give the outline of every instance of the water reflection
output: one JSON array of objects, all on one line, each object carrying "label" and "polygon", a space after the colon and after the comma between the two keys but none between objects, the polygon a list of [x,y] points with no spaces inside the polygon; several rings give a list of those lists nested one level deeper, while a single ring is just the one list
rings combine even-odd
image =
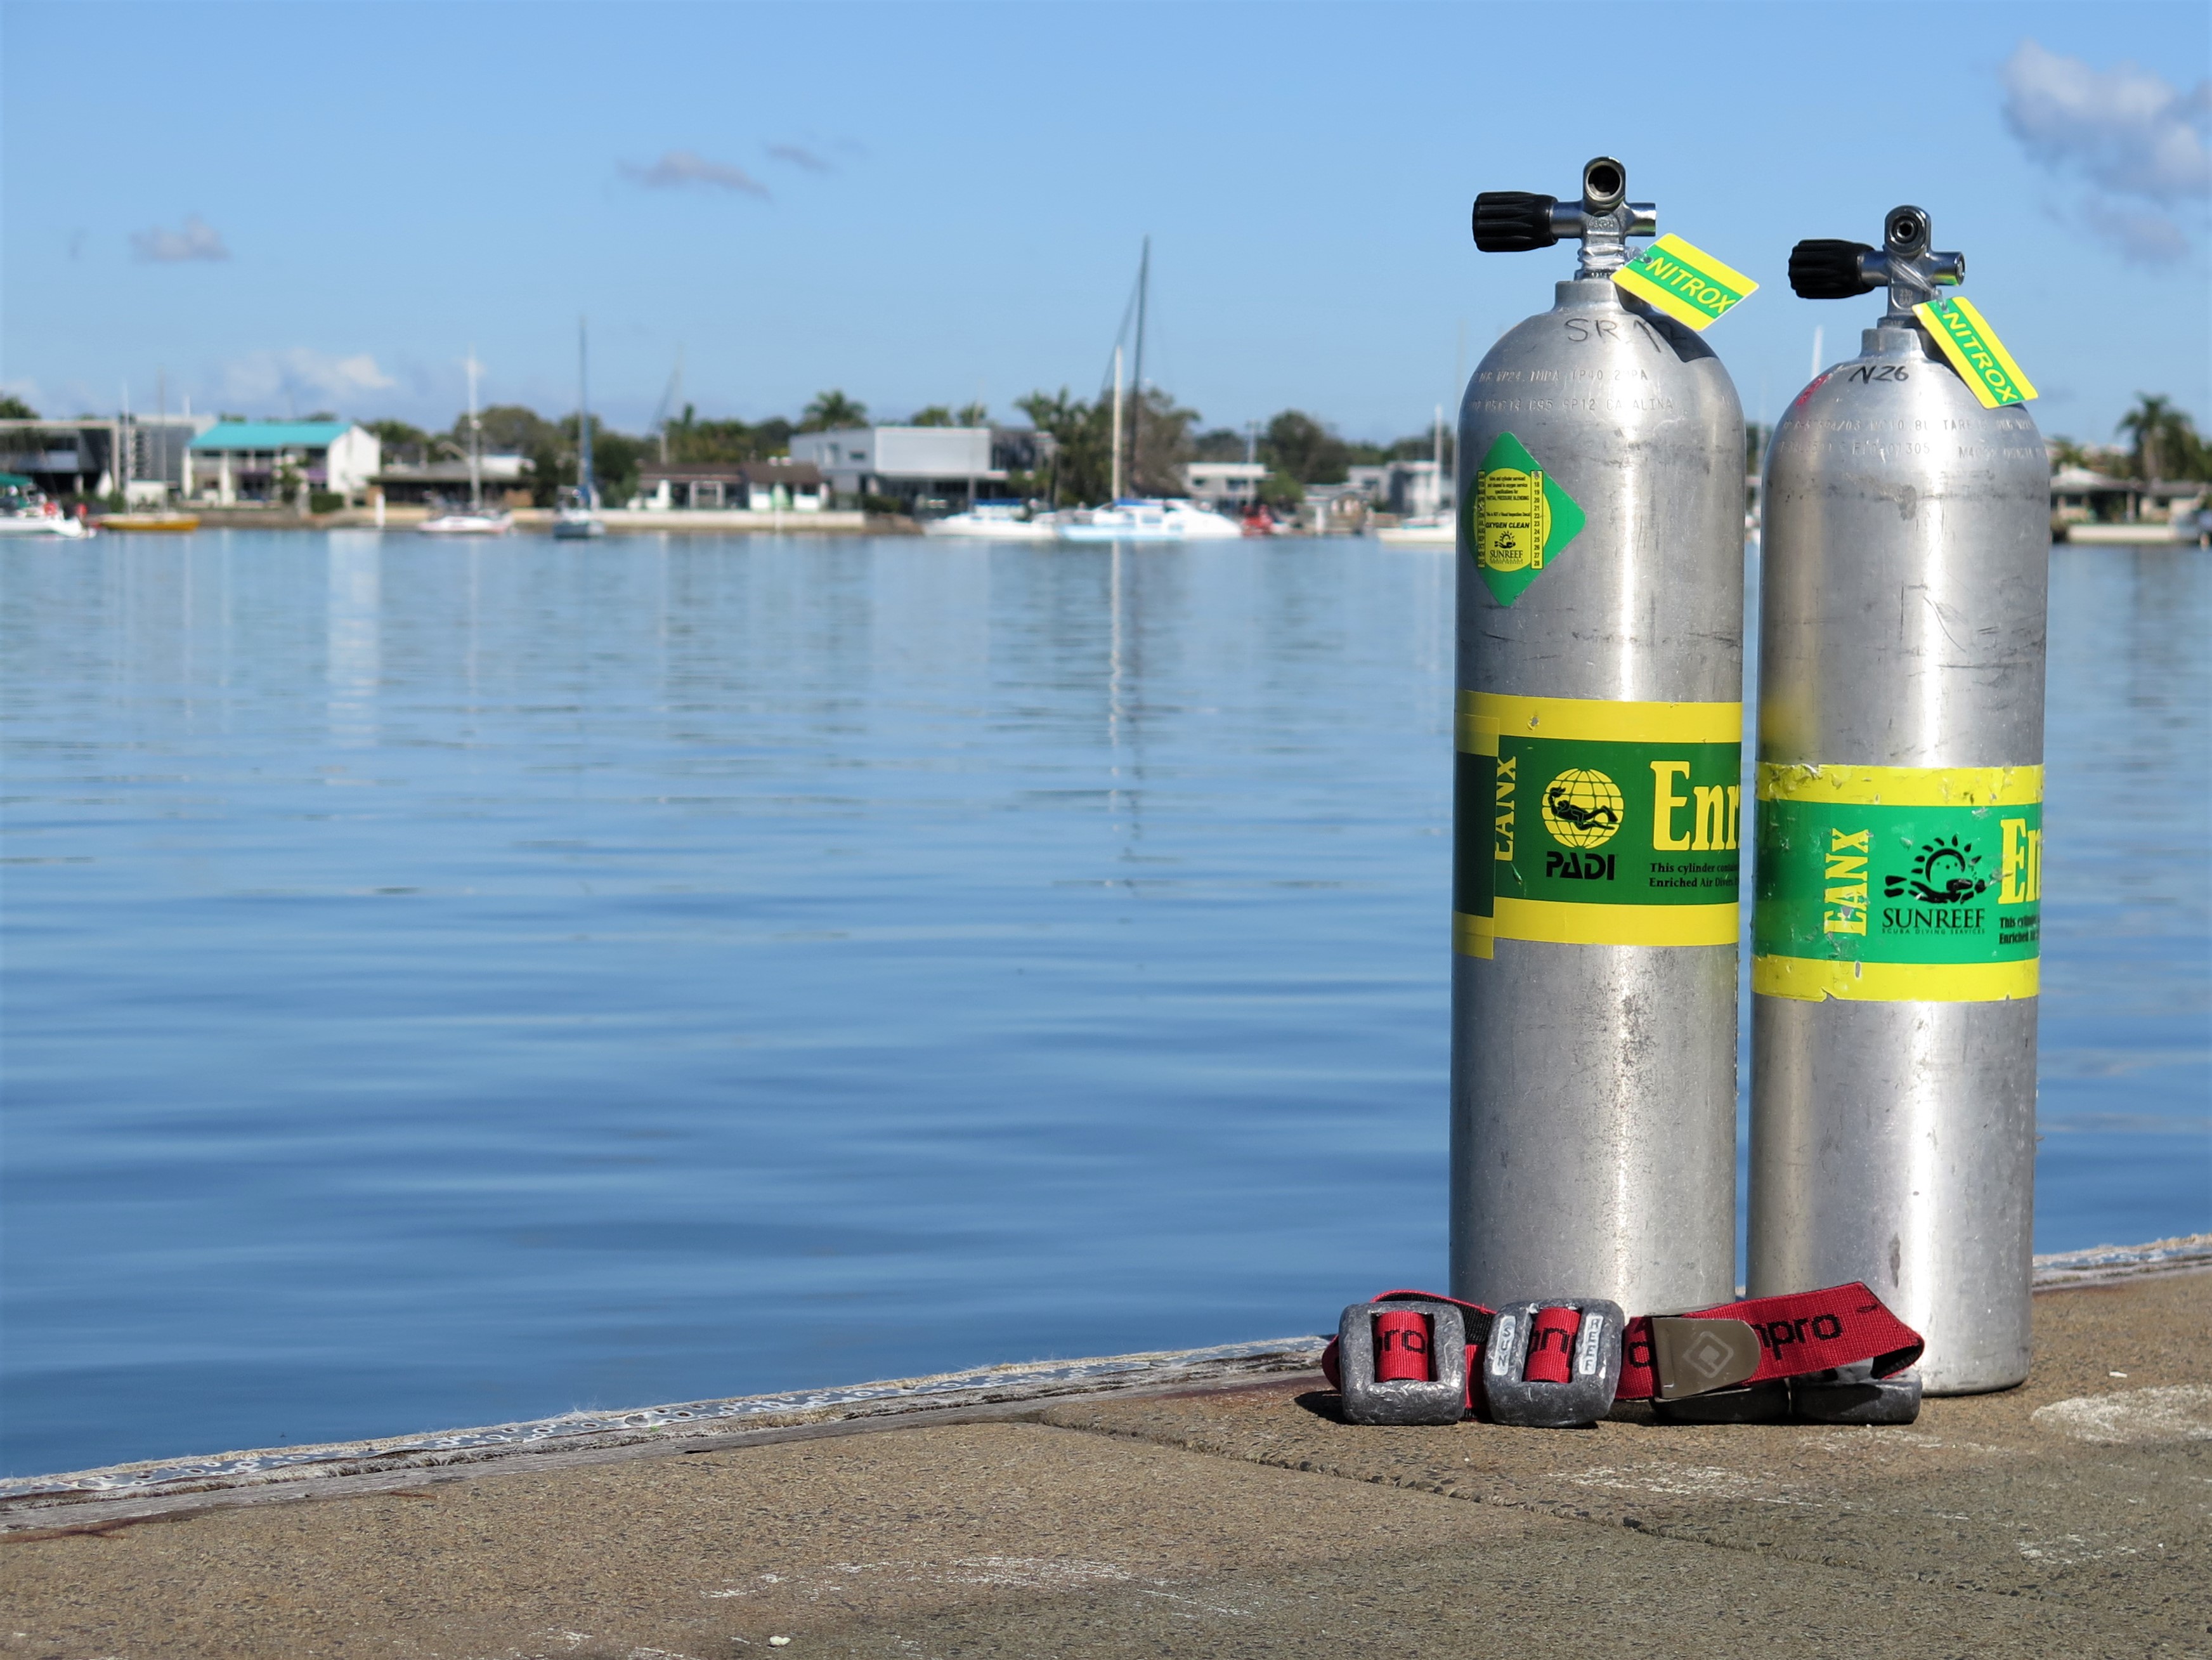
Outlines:
[{"label": "water reflection", "polygon": [[[107,538],[61,557],[0,548],[0,702],[9,720],[5,979],[9,1079],[4,1463],[13,1470],[843,1381],[969,1365],[1308,1330],[1352,1295],[1442,1274],[1451,623],[1449,559],[1357,543],[1060,550],[805,539],[615,538],[598,546],[225,533],[155,544]],[[2185,550],[2073,550],[2055,560],[2042,1247],[2204,1226],[2205,762],[2211,562]]]}]

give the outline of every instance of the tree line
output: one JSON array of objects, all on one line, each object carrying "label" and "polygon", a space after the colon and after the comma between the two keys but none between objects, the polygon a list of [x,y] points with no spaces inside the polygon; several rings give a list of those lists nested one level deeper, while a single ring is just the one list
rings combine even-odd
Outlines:
[{"label": "tree line", "polygon": [[[1384,445],[1346,439],[1320,417],[1290,409],[1247,429],[1202,427],[1200,415],[1155,386],[1126,401],[1123,438],[1124,489],[1147,496],[1177,493],[1180,466],[1191,460],[1259,460],[1268,469],[1261,496],[1273,505],[1295,504],[1308,485],[1343,483],[1352,465],[1432,456],[1433,436],[1421,432]],[[593,465],[603,495],[618,502],[634,492],[647,460],[684,465],[743,463],[787,455],[794,434],[866,425],[869,408],[839,388],[817,393],[795,421],[776,416],[757,421],[701,419],[691,404],[644,436],[623,433],[592,417]],[[1033,392],[1015,404],[1035,428],[1054,440],[1051,460],[1036,471],[1010,478],[1015,493],[1064,506],[1103,501],[1110,490],[1113,423],[1110,396],[1083,401],[1065,388]],[[2187,413],[2166,395],[2142,393],[2114,429],[2119,445],[2087,445],[2062,435],[2051,440],[2055,463],[2142,480],[2212,481],[2212,447]],[[533,494],[544,504],[577,481],[578,425],[574,413],[549,420],[524,404],[500,404],[480,412],[481,441],[487,453],[520,454],[532,462]],[[466,456],[470,439],[465,415],[437,433],[393,418],[364,422],[392,461],[414,465]],[[927,405],[902,424],[950,427],[989,424],[986,406]],[[40,419],[21,398],[0,393],[0,418]],[[1758,469],[1766,429],[1752,428],[1747,431],[1747,467]],[[1443,459],[1453,469],[1453,431],[1446,426]],[[337,419],[321,410],[306,419]]]},{"label": "tree line", "polygon": [[[1342,483],[1352,465],[1432,456],[1433,438],[1423,433],[1383,445],[1345,439],[1322,418],[1300,410],[1286,410],[1248,430],[1201,428],[1200,417],[1161,388],[1150,387],[1124,402],[1124,491],[1152,496],[1182,493],[1181,466],[1192,460],[1244,460],[1249,453],[1268,469],[1261,496],[1273,505],[1295,505],[1309,485]],[[811,399],[798,418],[703,419],[690,404],[646,435],[624,434],[592,417],[593,466],[603,496],[618,502],[636,491],[643,466],[732,465],[787,456],[795,434],[867,425],[869,407],[837,388]],[[1008,486],[1016,495],[1064,506],[1104,501],[1112,487],[1112,398],[1079,399],[1064,387],[1054,392],[1036,391],[1015,403],[1033,428],[1054,439],[1049,459],[1034,471],[1011,474]],[[522,455],[531,461],[533,495],[545,503],[577,482],[578,425],[574,413],[549,420],[523,404],[498,404],[480,412],[481,441],[486,452]],[[470,438],[465,414],[441,433],[390,418],[366,422],[390,460],[409,465],[465,456]],[[987,406],[974,403],[926,405],[899,423],[927,428],[990,425]],[[1451,433],[1446,430],[1445,461],[1452,465]]]}]

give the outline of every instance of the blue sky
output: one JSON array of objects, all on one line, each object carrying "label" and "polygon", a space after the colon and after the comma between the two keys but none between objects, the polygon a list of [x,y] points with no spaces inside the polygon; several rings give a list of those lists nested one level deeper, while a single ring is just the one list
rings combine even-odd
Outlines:
[{"label": "blue sky", "polygon": [[1485,187],[1569,193],[1586,155],[1617,154],[1662,222],[1767,285],[1711,333],[1753,415],[1778,413],[1807,376],[1815,325],[1843,357],[1878,302],[1812,304],[1787,292],[1787,249],[1804,235],[1876,240],[1884,210],[1909,200],[1932,210],[1941,246],[1967,252],[1971,294],[2043,391],[2044,429],[2101,440],[2138,390],[2166,391],[2212,425],[2205,151],[2212,10],[2186,4],[1771,3],[1474,4],[7,4],[1,8],[0,378],[48,413],[154,404],[161,374],[170,407],[452,419],[471,344],[486,367],[486,400],[570,404],[576,317],[592,319],[596,404],[617,426],[645,424],[683,348],[686,396],[703,414],[762,417],[838,386],[885,415],[980,397],[1000,413],[1033,387],[1098,388],[1146,233],[1155,239],[1152,376],[1219,425],[1304,406],[1361,437],[1419,430],[1492,338],[1548,299],[1571,253],[1478,256],[1468,235],[1468,203]]}]

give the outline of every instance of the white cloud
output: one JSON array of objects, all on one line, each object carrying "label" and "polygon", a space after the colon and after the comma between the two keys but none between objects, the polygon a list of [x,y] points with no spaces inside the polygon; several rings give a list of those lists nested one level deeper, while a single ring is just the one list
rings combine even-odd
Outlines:
[{"label": "white cloud", "polygon": [[228,401],[267,406],[281,402],[322,404],[343,403],[348,398],[393,386],[398,382],[380,369],[371,354],[362,353],[341,357],[297,346],[288,350],[259,350],[223,366],[223,395]]},{"label": "white cloud", "polygon": [[130,234],[136,258],[142,262],[170,263],[228,260],[231,256],[220,234],[197,214],[187,215],[178,229],[172,230],[158,226]]},{"label": "white cloud", "polygon": [[734,165],[714,161],[689,149],[667,150],[648,167],[624,161],[619,164],[623,175],[647,188],[675,188],[693,185],[767,198],[770,194],[766,186]]},{"label": "white cloud", "polygon": [[2099,71],[2082,60],[2051,52],[2033,40],[2023,40],[2002,68],[2004,120],[2031,157],[2057,176],[2080,178],[2088,187],[2081,198],[2078,216],[2089,229],[2142,263],[2166,263],[2185,256],[2191,244],[2184,223],[2201,225],[2212,189],[2212,81],[2185,93],[2159,76],[2130,64]]},{"label": "white cloud", "polygon": [[774,143],[767,146],[767,153],[770,158],[817,173],[828,173],[835,171],[833,165],[817,152],[804,146],[793,143]]}]

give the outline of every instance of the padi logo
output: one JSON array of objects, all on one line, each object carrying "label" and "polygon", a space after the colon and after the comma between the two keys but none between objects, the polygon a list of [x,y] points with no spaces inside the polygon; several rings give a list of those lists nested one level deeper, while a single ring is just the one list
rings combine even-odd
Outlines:
[{"label": "padi logo", "polygon": [[1620,788],[1608,775],[1592,769],[1571,769],[1555,776],[1543,791],[1540,813],[1547,830],[1561,845],[1581,849],[1598,848],[1616,836],[1623,821],[1625,802]]},{"label": "padi logo", "polygon": [[1996,877],[1984,870],[1984,859],[1974,845],[1956,836],[1938,836],[1923,843],[1916,852],[1909,873],[1889,873],[1885,879],[1885,897],[1893,899],[1909,897],[1916,904],[1884,906],[1881,916],[1884,932],[1895,935],[1979,934],[1984,931],[1988,914],[1985,908],[1971,903],[1996,885]]}]

